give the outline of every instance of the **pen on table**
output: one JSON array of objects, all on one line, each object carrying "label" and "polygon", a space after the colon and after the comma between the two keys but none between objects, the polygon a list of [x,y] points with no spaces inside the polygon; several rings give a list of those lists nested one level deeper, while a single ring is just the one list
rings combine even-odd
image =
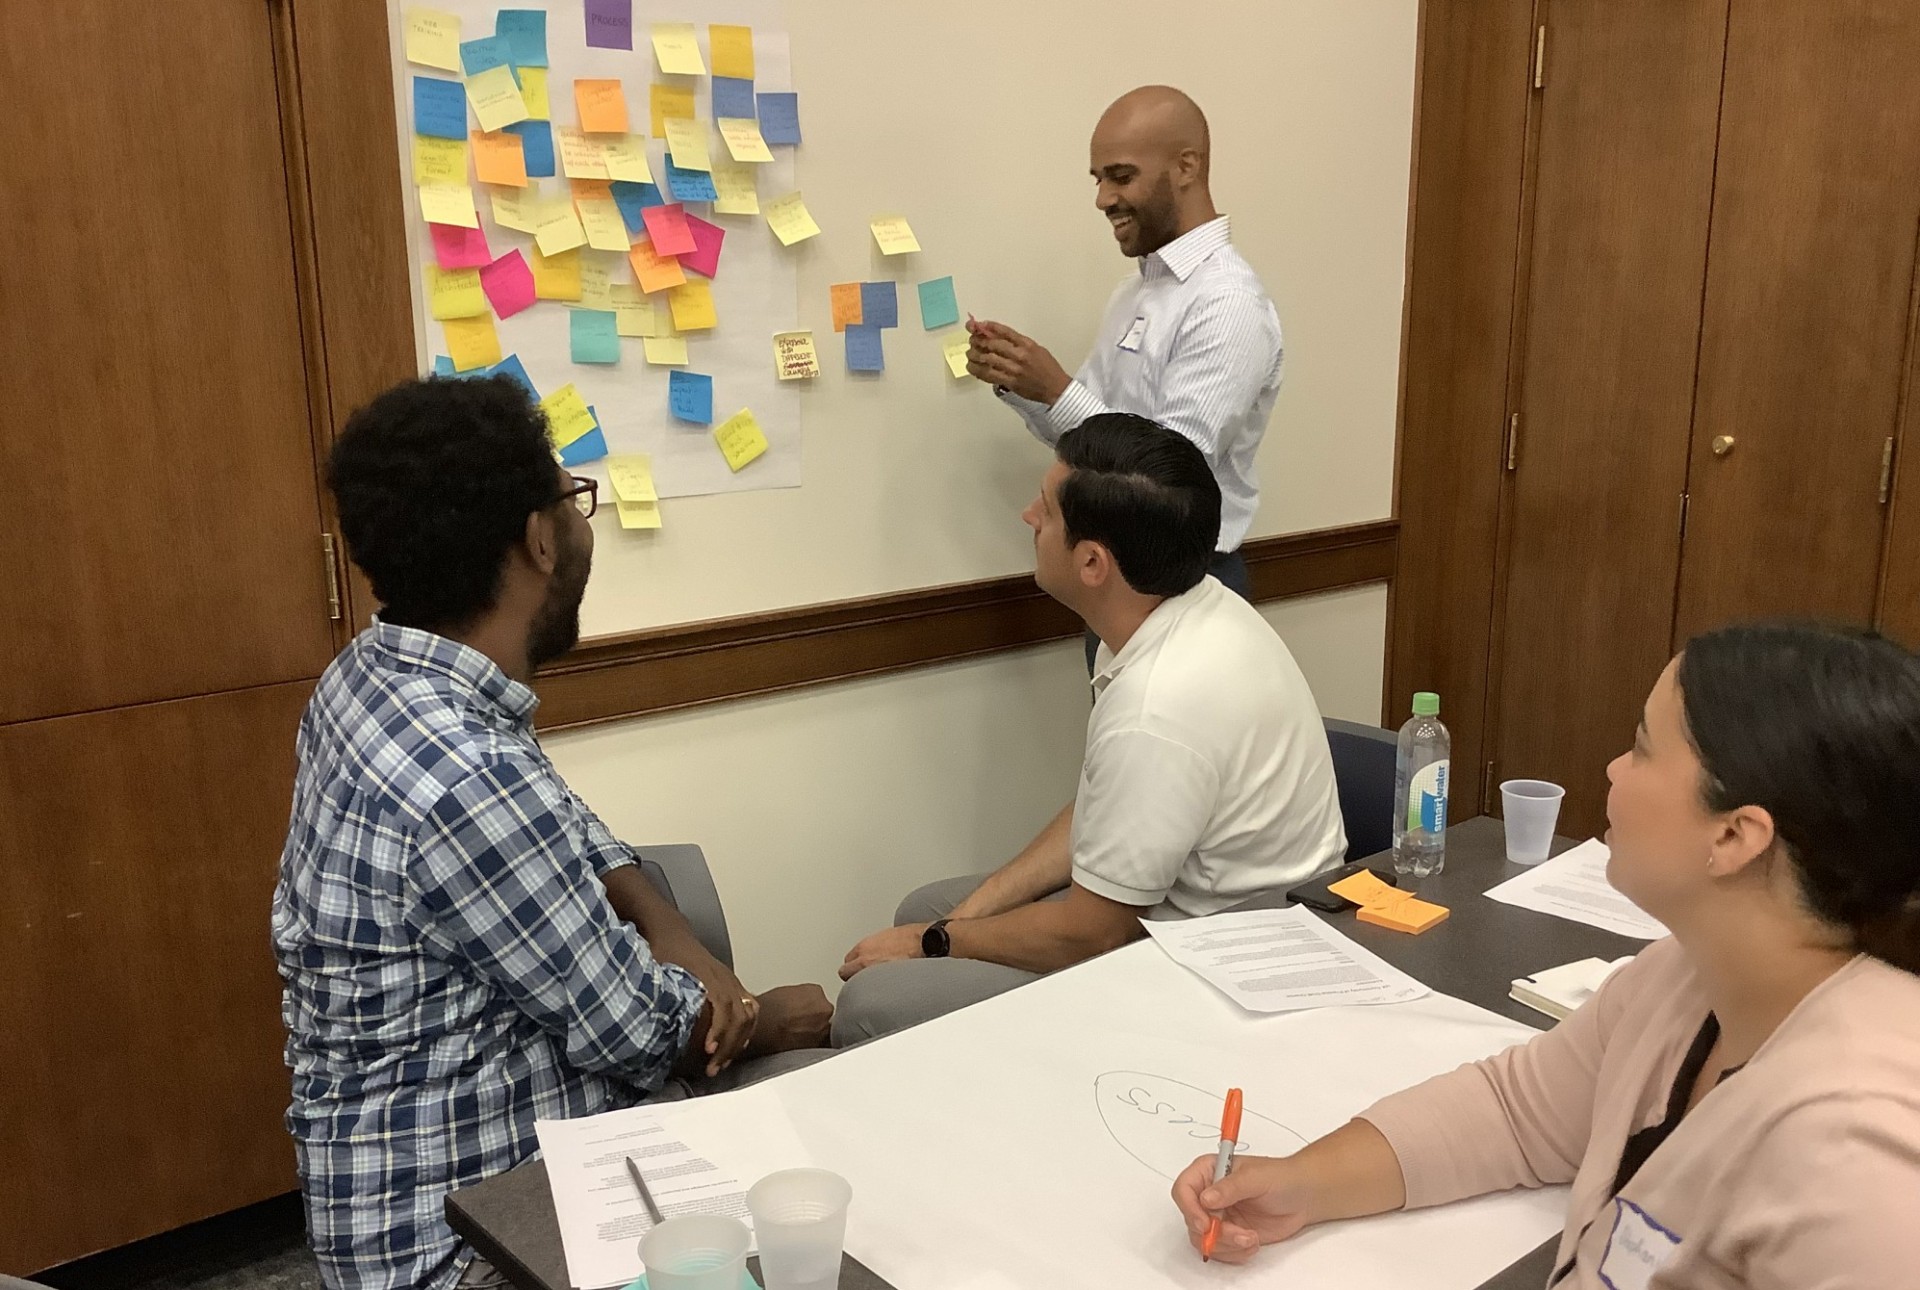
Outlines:
[{"label": "pen on table", "polygon": [[656,1225],[665,1222],[664,1217],[653,1197],[641,1171],[635,1161],[629,1156],[625,1160],[628,1171],[634,1182],[645,1207],[652,1221]]},{"label": "pen on table", "polygon": [[[1242,1116],[1243,1092],[1238,1088],[1231,1088],[1228,1093],[1224,1104],[1218,1149],[1214,1168],[1213,1181],[1215,1185],[1224,1180],[1230,1171]],[[1210,1260],[1221,1231],[1221,1218],[1217,1215],[1211,1219],[1202,1244],[1203,1263]]]}]

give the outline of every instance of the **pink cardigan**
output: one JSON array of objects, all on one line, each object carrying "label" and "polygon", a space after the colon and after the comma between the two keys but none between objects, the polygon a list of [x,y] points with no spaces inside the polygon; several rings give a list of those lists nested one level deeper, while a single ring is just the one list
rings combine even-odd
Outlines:
[{"label": "pink cardigan", "polygon": [[1920,978],[1865,956],[1857,957],[1803,1000],[1745,1067],[1728,1075],[1683,1119],[1615,1197],[1613,1184],[1628,1137],[1665,1119],[1672,1084],[1708,1013],[1708,1003],[1681,948],[1671,940],[1655,943],[1612,977],[1595,998],[1551,1032],[1380,1101],[1362,1114],[1391,1142],[1403,1170],[1409,1209],[1510,1188],[1572,1183],[1569,1212],[1555,1264],[1559,1290],[1913,1290],[1920,1285]]}]

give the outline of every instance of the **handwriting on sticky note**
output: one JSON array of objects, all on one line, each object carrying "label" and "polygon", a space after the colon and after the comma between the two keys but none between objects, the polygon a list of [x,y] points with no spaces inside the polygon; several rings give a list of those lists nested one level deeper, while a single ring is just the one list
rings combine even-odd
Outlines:
[{"label": "handwriting on sticky note", "polygon": [[492,256],[484,232],[480,229],[430,223],[428,227],[435,252],[435,263],[442,269],[478,268],[491,262]]},{"label": "handwriting on sticky note", "polygon": [[655,305],[650,301],[629,302],[616,299],[614,305],[617,333],[623,337],[644,338],[659,336],[661,330]]},{"label": "handwriting on sticky note", "polygon": [[632,0],[585,0],[585,44],[590,48],[632,50]]},{"label": "handwriting on sticky note", "polygon": [[643,142],[638,136],[627,134],[605,138],[601,142],[602,159],[609,179],[616,181],[650,183],[653,177]]},{"label": "handwriting on sticky note", "polygon": [[438,320],[468,318],[486,313],[489,305],[482,290],[478,269],[473,268],[443,269],[429,264],[423,270],[431,316]]},{"label": "handwriting on sticky note", "polygon": [[528,119],[525,103],[510,66],[496,66],[469,77],[466,83],[467,95],[483,131],[500,131],[508,125]]},{"label": "handwriting on sticky note", "polygon": [[711,78],[711,116],[717,120],[723,118],[757,118],[753,80],[716,75]]},{"label": "handwriting on sticky note", "polygon": [[631,245],[628,257],[642,291],[653,293],[671,288],[686,282],[684,271],[678,260],[673,257],[660,255],[648,239],[642,238]]},{"label": "handwriting on sticky note", "polygon": [[1364,868],[1344,879],[1328,886],[1329,892],[1351,901],[1357,905],[1365,905],[1374,902],[1384,893],[1392,892],[1402,896],[1406,894],[1384,882],[1369,869]]},{"label": "handwriting on sticky note", "polygon": [[830,306],[832,322],[836,332],[844,331],[848,325],[858,324],[863,321],[861,283],[854,282],[830,285]]},{"label": "handwriting on sticky note", "polygon": [[604,148],[600,140],[576,128],[562,126],[559,130],[559,143],[562,169],[566,176],[573,179],[611,179],[606,167]]},{"label": "handwriting on sticky note", "polygon": [[582,308],[611,311],[614,307],[612,296],[612,269],[604,257],[591,257],[580,255],[581,295],[580,304]]},{"label": "handwriting on sticky note", "polygon": [[581,130],[591,133],[624,135],[629,131],[627,107],[621,82],[617,79],[576,79],[574,83],[576,103]]},{"label": "handwriting on sticky note", "polygon": [[862,282],[862,323],[883,328],[898,327],[898,301],[896,285],[893,281]]},{"label": "handwriting on sticky note", "polygon": [[617,500],[631,502],[650,502],[659,500],[652,474],[651,457],[645,454],[624,454],[609,457],[604,465]]},{"label": "handwriting on sticky note", "polygon": [[783,245],[789,246],[820,234],[819,227],[806,207],[801,192],[795,191],[768,202],[765,207],[765,217],[770,227]]},{"label": "handwriting on sticky note", "polygon": [[683,336],[657,336],[643,339],[643,353],[649,365],[684,365],[689,362],[688,346]]},{"label": "handwriting on sticky note", "polygon": [[932,330],[957,323],[959,319],[959,311],[952,276],[922,282],[917,286],[923,329]]},{"label": "handwriting on sticky note", "polygon": [[569,383],[540,400],[540,407],[546,415],[552,439],[557,448],[563,448],[596,427],[597,423],[584,398],[574,384]]},{"label": "handwriting on sticky note", "polygon": [[447,348],[456,370],[462,372],[493,365],[501,361],[501,351],[492,316],[484,312],[474,317],[447,319],[442,322]]},{"label": "handwriting on sticky note", "polygon": [[881,328],[872,324],[853,324],[845,328],[845,350],[848,370],[859,372],[879,372],[884,370],[884,352]]},{"label": "handwriting on sticky note", "polygon": [[757,192],[757,175],[753,166],[713,157],[710,175],[715,188],[714,209],[715,213],[749,215],[758,214],[760,209]]},{"label": "handwriting on sticky note", "polygon": [[652,42],[660,70],[666,74],[699,76],[706,74],[706,67],[701,57],[694,25],[690,23],[655,23],[651,30]]},{"label": "handwriting on sticky note", "polygon": [[405,49],[408,62],[457,72],[461,70],[459,51],[461,20],[457,15],[427,8],[408,8],[405,14]]},{"label": "handwriting on sticky note", "polygon": [[952,375],[956,378],[965,377],[968,373],[967,368],[970,337],[966,332],[959,332],[945,339],[942,345],[943,356]]},{"label": "handwriting on sticky note", "polygon": [[571,360],[577,364],[613,364],[619,362],[620,350],[615,314],[610,310],[578,308],[569,311]]},{"label": "handwriting on sticky note", "polygon": [[587,237],[587,245],[596,250],[606,250],[624,253],[629,249],[630,239],[617,205],[609,195],[604,197],[576,198],[574,203]]},{"label": "handwriting on sticky note", "polygon": [[668,150],[675,164],[683,169],[706,171],[711,167],[706,126],[697,119],[674,117],[666,120],[665,125]]},{"label": "handwriting on sticky note", "polygon": [[543,205],[534,233],[537,246],[543,255],[553,256],[586,244],[587,239],[584,227],[570,199],[560,198]]},{"label": "handwriting on sticky note", "polygon": [[420,134],[464,141],[467,137],[467,100],[461,82],[415,75],[413,82],[414,130]]},{"label": "handwriting on sticky note", "polygon": [[482,182],[515,187],[525,187],[528,183],[523,142],[520,136],[509,132],[490,133],[476,132],[471,135],[476,177]]},{"label": "handwriting on sticky note", "polygon": [[423,218],[430,223],[444,224],[467,228],[479,227],[471,189],[465,184],[453,185],[423,185],[418,190],[420,207]]},{"label": "handwriting on sticky note", "polygon": [[495,35],[508,43],[514,65],[524,73],[528,69],[545,69],[548,65],[547,30],[547,12],[543,9],[500,9],[496,17]]},{"label": "handwriting on sticky note", "polygon": [[757,121],[750,118],[744,119],[727,118],[719,120],[718,125],[732,160],[741,163],[762,164],[771,162],[773,157],[762,137]]},{"label": "handwriting on sticky note", "polygon": [[790,92],[758,93],[758,115],[763,137],[769,145],[798,145],[802,140],[797,108],[797,94]]},{"label": "handwriting on sticky note", "polygon": [[537,297],[533,275],[521,251],[514,249],[479,270],[482,287],[496,315],[503,320],[532,305]]},{"label": "handwriting on sticky note", "polygon": [[690,89],[656,83],[650,89],[651,136],[656,139],[666,139],[665,122],[671,119],[691,119],[694,115],[694,92]]},{"label": "handwriting on sticky note", "polygon": [[513,67],[512,51],[509,42],[497,36],[492,36],[463,41],[459,48],[462,69],[469,79],[484,71],[497,67]]},{"label": "handwriting on sticky note", "polygon": [[784,380],[806,379],[819,375],[820,369],[812,331],[777,332],[773,338],[777,379]]},{"label": "handwriting on sticky note", "polygon": [[536,231],[539,218],[544,208],[544,199],[536,192],[495,192],[491,194],[491,207],[494,220],[501,227],[531,234]]},{"label": "handwriting on sticky note", "polygon": [[672,415],[679,420],[702,424],[711,424],[713,385],[711,376],[687,371],[677,370],[669,374],[669,408]]},{"label": "handwriting on sticky note", "polygon": [[693,242],[693,249],[680,257],[684,267],[710,279],[716,276],[726,233],[725,229],[690,214],[686,216],[686,224]]},{"label": "handwriting on sticky note", "polygon": [[413,140],[413,179],[416,184],[463,185],[467,182],[467,144],[461,140],[444,139],[416,133]]},{"label": "handwriting on sticky note", "polygon": [[897,215],[885,215],[874,218],[870,224],[871,231],[882,253],[888,256],[918,252],[922,249],[906,219]]},{"label": "handwriting on sticky note", "polygon": [[518,70],[520,78],[522,97],[530,120],[549,121],[551,114],[548,71],[544,66],[519,66]]},{"label": "handwriting on sticky note", "polygon": [[676,204],[646,207],[642,212],[647,235],[657,253],[663,256],[678,256],[694,251],[695,245],[683,205]]},{"label": "handwriting on sticky note", "polygon": [[543,254],[535,247],[531,253],[530,270],[537,299],[580,301],[582,293],[581,258],[578,249],[569,249],[550,256]]},{"label": "handwriting on sticky note", "polygon": [[693,170],[679,167],[669,151],[665,158],[667,186],[675,201],[716,201],[717,195],[710,172],[705,170]]},{"label": "handwriting on sticky note", "polygon": [[618,518],[623,529],[658,529],[662,527],[660,510],[658,502],[630,502],[622,500],[617,503]]},{"label": "handwriting on sticky note", "polygon": [[768,450],[769,444],[762,430],[750,410],[743,408],[714,430],[714,438],[731,470],[737,472],[761,456]]},{"label": "handwriting on sticky note", "polygon": [[691,279],[669,290],[669,301],[674,327],[681,332],[711,329],[717,325],[717,316],[709,282],[701,279]]},{"label": "handwriting on sticky note", "polygon": [[753,35],[751,26],[714,24],[708,26],[709,42],[713,76],[718,77],[752,79],[755,74]]}]

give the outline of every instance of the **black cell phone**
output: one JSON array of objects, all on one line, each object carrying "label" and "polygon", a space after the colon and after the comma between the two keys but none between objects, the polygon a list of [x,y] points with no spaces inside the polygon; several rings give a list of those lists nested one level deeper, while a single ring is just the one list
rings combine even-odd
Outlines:
[{"label": "black cell phone", "polygon": [[[1356,903],[1329,891],[1330,886],[1358,873],[1369,866],[1360,862],[1351,862],[1323,874],[1316,878],[1289,890],[1287,894],[1289,901],[1328,913],[1335,913],[1358,907]],[[1383,871],[1376,868],[1372,872],[1388,886],[1397,886],[1395,875],[1389,870]]]}]

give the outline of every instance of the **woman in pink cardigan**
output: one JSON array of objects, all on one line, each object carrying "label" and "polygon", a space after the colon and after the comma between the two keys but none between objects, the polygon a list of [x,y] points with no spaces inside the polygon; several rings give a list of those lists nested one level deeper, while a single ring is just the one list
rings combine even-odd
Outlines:
[{"label": "woman in pink cardigan", "polygon": [[1647,701],[1633,748],[1609,766],[1610,881],[1674,932],[1615,974],[1593,1000],[1549,1033],[1380,1101],[1345,1126],[1286,1159],[1245,1158],[1215,1187],[1208,1155],[1182,1174],[1172,1192],[1197,1248],[1213,1215],[1224,1219],[1215,1258],[1239,1262],[1315,1223],[1441,1203],[1519,1186],[1573,1185],[1551,1285],[1563,1289],[1910,1290],[1920,1284],[1920,657],[1875,636],[1802,626],[1733,627],[1698,637],[1664,672]]}]

